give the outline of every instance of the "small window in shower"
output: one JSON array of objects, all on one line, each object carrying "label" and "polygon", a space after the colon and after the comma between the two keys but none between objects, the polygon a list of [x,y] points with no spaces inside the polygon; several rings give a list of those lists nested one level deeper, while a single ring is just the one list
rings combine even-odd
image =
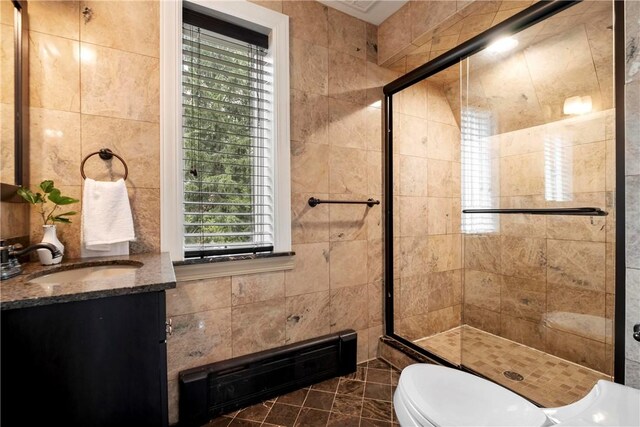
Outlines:
[{"label": "small window in shower", "polygon": [[[494,171],[492,169],[492,141],[491,137],[492,123],[491,116],[488,111],[475,108],[463,108],[461,119],[461,137],[462,209],[487,209],[493,207],[493,199],[496,195],[492,184]],[[462,232],[467,234],[494,232],[498,230],[498,220],[497,215],[491,214],[462,215]]]}]

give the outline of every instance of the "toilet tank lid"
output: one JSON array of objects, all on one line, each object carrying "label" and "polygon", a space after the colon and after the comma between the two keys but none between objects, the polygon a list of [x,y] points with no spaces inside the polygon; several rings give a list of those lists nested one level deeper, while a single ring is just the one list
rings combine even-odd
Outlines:
[{"label": "toilet tank lid", "polygon": [[398,386],[403,397],[408,400],[411,406],[434,425],[447,426],[544,426],[547,422],[547,418],[541,410],[530,402],[505,388],[469,373],[436,365],[422,364],[409,365],[402,371]]}]

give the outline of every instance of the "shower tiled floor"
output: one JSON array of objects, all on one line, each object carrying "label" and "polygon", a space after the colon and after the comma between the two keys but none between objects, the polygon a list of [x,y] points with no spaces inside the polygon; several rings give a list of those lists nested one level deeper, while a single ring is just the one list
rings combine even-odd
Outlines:
[{"label": "shower tiled floor", "polygon": [[[464,366],[492,380],[497,382],[546,407],[563,406],[574,402],[586,395],[600,378],[610,380],[609,376],[529,347],[465,325],[416,341],[415,343],[457,365],[463,361]],[[502,373],[507,370],[517,372],[525,378],[521,381],[515,381],[506,378]]]},{"label": "shower tiled floor", "polygon": [[205,427],[258,426],[278,426],[323,427],[327,426],[346,427],[371,427],[375,426],[394,427],[398,425],[394,417],[392,406],[392,398],[400,373],[378,358],[358,365],[356,373],[322,382],[235,412],[217,418],[209,422]]}]

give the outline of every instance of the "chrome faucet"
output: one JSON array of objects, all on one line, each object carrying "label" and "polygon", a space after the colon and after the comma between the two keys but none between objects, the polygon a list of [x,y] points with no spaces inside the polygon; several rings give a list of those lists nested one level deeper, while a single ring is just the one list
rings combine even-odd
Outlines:
[{"label": "chrome faucet", "polygon": [[50,251],[54,259],[62,256],[62,253],[52,243],[38,243],[23,249],[20,244],[12,245],[6,245],[5,240],[0,240],[0,280],[4,280],[18,275],[22,272],[22,268],[18,260],[19,257],[38,249],[46,249]]}]

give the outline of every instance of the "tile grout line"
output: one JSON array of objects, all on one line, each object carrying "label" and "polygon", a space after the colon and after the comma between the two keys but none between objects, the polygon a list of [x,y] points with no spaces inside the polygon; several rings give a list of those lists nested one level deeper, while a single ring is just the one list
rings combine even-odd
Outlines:
[{"label": "tile grout line", "polygon": [[274,407],[277,400],[277,396],[276,399],[271,406],[265,415],[265,416],[262,422],[261,422],[260,426],[264,426],[267,418],[268,418],[268,416],[271,412],[273,408]]},{"label": "tile grout line", "polygon": [[311,387],[309,387],[306,392],[305,397],[302,402],[300,406],[300,408],[296,417],[294,420],[293,425],[295,426],[299,418],[305,403],[311,390]]},{"label": "tile grout line", "polygon": [[[265,423],[268,415],[275,404],[275,401],[274,401],[269,408],[269,409],[266,413],[264,417],[260,423],[260,426],[263,426]],[[266,401],[263,401],[262,404],[266,403]]]},{"label": "tile grout line", "polygon": [[391,425],[393,425],[394,414],[393,401],[393,370],[389,368],[389,389],[391,393],[390,397],[391,401],[391,410],[389,416]]},{"label": "tile grout line", "polygon": [[331,419],[331,415],[333,412],[333,408],[337,395],[337,391],[339,384],[339,379],[338,381],[338,385],[337,385],[335,390],[333,393],[332,405],[331,406],[329,409],[329,416],[327,420],[326,426],[328,426]]},{"label": "tile grout line", "polygon": [[[369,374],[369,360],[362,366],[357,366],[365,371],[363,380],[352,378],[346,378],[346,376],[334,377],[337,381],[336,389],[332,393],[325,390],[316,390],[317,392],[333,394],[332,404],[329,410],[325,409],[308,407],[309,410],[315,410],[328,413],[327,421],[325,425],[329,425],[329,421],[332,414],[348,417],[355,417],[355,415],[350,415],[343,413],[334,411],[335,405],[335,400],[338,394],[339,387],[342,380],[347,381],[355,381],[363,384],[364,388],[361,397],[361,404],[360,415],[358,418],[358,425],[361,426],[363,422],[364,403],[367,386]],[[272,411],[280,396],[277,396],[273,401],[271,406],[265,415],[262,421],[252,420],[247,420],[237,417],[243,408],[239,410],[231,417],[224,415],[220,416],[229,420],[227,426],[237,419],[241,421],[248,421],[264,427],[274,425],[266,421],[269,415]],[[312,390],[313,385],[306,388],[306,392],[305,397],[300,405],[296,405],[285,403],[280,404],[299,408],[294,421],[294,426],[300,419],[300,415],[309,398],[309,395]],[[391,407],[390,418],[386,420],[368,417],[364,419],[374,422],[377,421],[388,422],[393,426],[393,402],[388,400],[371,398],[370,400],[385,403]],[[385,362],[386,367],[384,370],[389,374],[389,384],[381,383],[371,383],[380,385],[387,386],[392,390],[392,375],[394,371],[390,365]],[[261,402],[263,405],[266,401]],[[381,370],[383,368],[375,368]],[[344,396],[352,396],[348,394]],[[356,370],[356,376],[358,371]]]},{"label": "tile grout line", "polygon": [[364,368],[365,372],[364,379],[363,384],[364,382],[364,387],[362,393],[361,405],[359,421],[359,426],[363,425],[362,424],[362,415],[364,407],[364,396],[366,388],[367,380],[369,374],[368,370],[368,360]]}]

